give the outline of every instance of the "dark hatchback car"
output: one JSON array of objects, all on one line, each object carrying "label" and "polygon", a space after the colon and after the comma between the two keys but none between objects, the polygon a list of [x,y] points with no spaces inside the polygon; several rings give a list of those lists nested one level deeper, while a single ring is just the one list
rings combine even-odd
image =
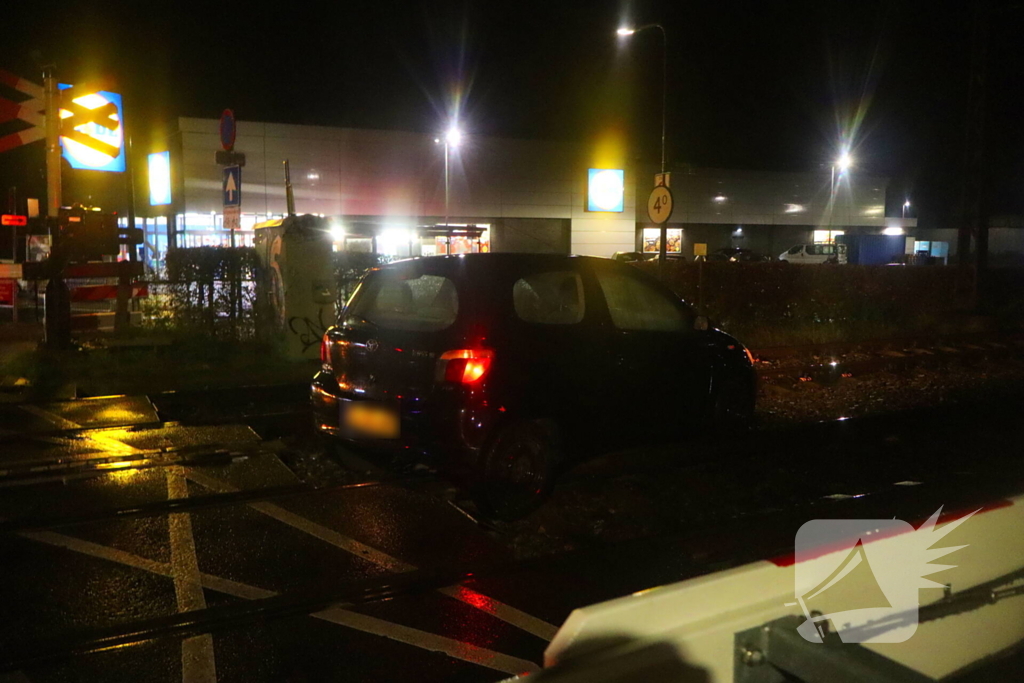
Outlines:
[{"label": "dark hatchback car", "polygon": [[560,466],[584,455],[627,444],[687,438],[716,429],[733,430],[747,426],[754,409],[755,378],[749,353],[737,340],[714,328],[659,282],[634,267],[599,258],[524,254],[472,254],[400,261],[369,271],[352,296],[336,325],[325,333],[321,350],[322,369],[312,381],[311,396],[317,428],[326,434],[371,447],[385,445],[422,452],[469,484],[477,500],[493,515],[509,518],[526,513],[545,496]]},{"label": "dark hatchback car", "polygon": [[772,260],[770,257],[756,251],[748,249],[735,247],[727,247],[714,251],[707,256],[707,260],[712,261],[723,261],[748,263],[753,262],[767,262]]}]

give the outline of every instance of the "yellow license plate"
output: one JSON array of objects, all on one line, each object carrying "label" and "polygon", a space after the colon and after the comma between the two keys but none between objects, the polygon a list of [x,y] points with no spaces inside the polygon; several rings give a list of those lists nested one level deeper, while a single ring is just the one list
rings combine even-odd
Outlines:
[{"label": "yellow license plate", "polygon": [[400,434],[400,427],[399,416],[396,410],[384,404],[369,402],[354,401],[343,405],[343,423],[354,436],[367,438],[394,439],[398,438]]}]

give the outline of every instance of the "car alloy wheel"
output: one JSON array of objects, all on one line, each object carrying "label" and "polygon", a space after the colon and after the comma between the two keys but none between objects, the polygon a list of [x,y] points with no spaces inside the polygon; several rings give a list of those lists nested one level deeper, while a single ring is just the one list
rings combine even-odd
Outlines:
[{"label": "car alloy wheel", "polygon": [[557,459],[557,450],[553,427],[538,421],[520,421],[508,425],[502,429],[484,455],[479,489],[478,502],[487,514],[502,520],[516,520],[528,514],[541,504],[550,491],[554,472],[554,464]]}]

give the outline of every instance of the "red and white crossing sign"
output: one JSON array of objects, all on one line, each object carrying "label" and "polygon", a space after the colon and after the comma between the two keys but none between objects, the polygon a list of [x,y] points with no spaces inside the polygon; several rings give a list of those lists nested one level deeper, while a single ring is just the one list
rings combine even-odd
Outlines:
[{"label": "red and white crossing sign", "polygon": [[30,99],[17,102],[0,98],[0,123],[16,120],[31,124],[30,128],[0,137],[0,153],[4,152],[22,145],[42,140],[45,138],[44,91],[41,86],[0,69],[0,83],[15,91],[27,95]]},{"label": "red and white crossing sign", "polygon": [[[118,295],[119,285],[83,285],[71,289],[71,300],[75,302],[96,301],[116,299]],[[144,298],[148,297],[148,283],[137,283],[131,285],[131,298]]]},{"label": "red and white crossing sign", "polygon": [[17,280],[11,279],[0,279],[0,305],[14,305],[17,297]]}]

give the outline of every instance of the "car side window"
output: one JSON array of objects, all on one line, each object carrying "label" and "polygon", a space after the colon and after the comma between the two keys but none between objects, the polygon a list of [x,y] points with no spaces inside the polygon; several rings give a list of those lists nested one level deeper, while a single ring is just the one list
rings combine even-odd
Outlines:
[{"label": "car side window", "polygon": [[803,249],[803,245],[796,245],[790,249],[788,253],[791,255],[795,255],[800,253]]},{"label": "car side window", "polygon": [[680,307],[663,293],[645,282],[625,274],[610,272],[598,272],[597,278],[605,298],[613,325],[620,330],[677,332],[688,329],[686,317]]},{"label": "car side window", "polygon": [[512,289],[514,308],[517,316],[522,320],[529,323],[556,325],[576,324],[583,320],[585,309],[583,282],[579,274],[569,270],[557,270],[537,273],[525,276],[515,282]]}]

